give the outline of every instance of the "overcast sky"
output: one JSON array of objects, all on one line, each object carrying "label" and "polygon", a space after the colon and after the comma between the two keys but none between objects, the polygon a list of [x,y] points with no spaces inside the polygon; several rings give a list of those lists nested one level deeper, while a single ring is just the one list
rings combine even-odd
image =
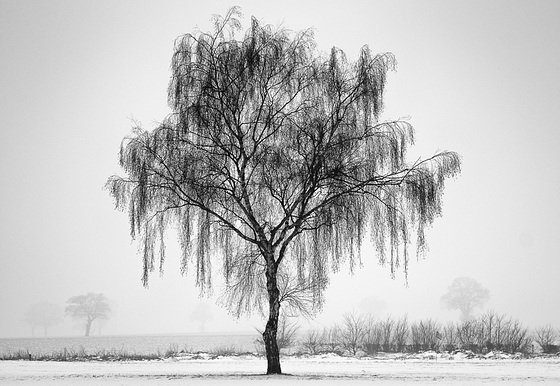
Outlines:
[{"label": "overcast sky", "polygon": [[[70,296],[99,291],[111,299],[116,312],[104,329],[109,334],[196,332],[197,324],[188,317],[200,300],[213,304],[215,298],[199,300],[192,276],[180,277],[176,247],[169,246],[165,276],[152,275],[149,290],[141,287],[141,260],[130,238],[126,214],[114,210],[112,199],[102,188],[109,175],[121,173],[116,158],[121,139],[130,133],[132,118],[151,128],[170,112],[166,102],[170,61],[174,39],[183,33],[210,29],[211,14],[224,14],[231,5],[241,5],[246,29],[252,15],[265,23],[298,30],[314,26],[319,49],[326,51],[336,45],[354,59],[365,43],[375,52],[393,51],[398,61],[398,71],[389,75],[383,119],[408,118],[415,128],[417,142],[409,158],[432,156],[437,150],[454,150],[462,155],[463,173],[446,184],[443,214],[428,232],[429,252],[424,260],[411,262],[407,288],[401,273],[392,281],[388,269],[377,265],[375,256],[366,247],[363,268],[352,277],[346,269],[332,277],[324,311],[315,321],[318,326],[340,318],[345,311],[374,309],[378,315],[408,315],[410,319],[458,320],[458,313],[442,310],[439,300],[455,277],[468,276],[480,282],[492,295],[485,308],[509,314],[531,327],[548,323],[560,326],[560,171],[560,73],[560,2],[556,1],[244,1],[50,1],[0,0],[0,337],[29,335],[29,329],[22,321],[24,311],[32,302],[47,301],[62,306]],[[249,330],[263,325],[258,316],[236,322],[217,307],[207,331]],[[82,334],[68,321],[51,331],[56,335]]]}]

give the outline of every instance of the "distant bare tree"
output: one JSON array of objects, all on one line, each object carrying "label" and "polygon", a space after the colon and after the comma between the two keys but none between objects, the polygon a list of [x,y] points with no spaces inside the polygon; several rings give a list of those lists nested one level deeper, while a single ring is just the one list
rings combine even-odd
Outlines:
[{"label": "distant bare tree", "polygon": [[479,327],[479,322],[475,320],[467,320],[462,322],[457,325],[457,339],[461,347],[461,348],[473,351],[473,352],[478,350],[477,341],[478,343]]},{"label": "distant bare tree", "polygon": [[204,333],[206,323],[213,319],[213,314],[210,307],[208,303],[199,303],[194,309],[191,313],[190,317],[192,321],[200,322],[200,331]]},{"label": "distant bare tree", "polygon": [[302,347],[310,354],[314,355],[320,352],[322,348],[323,341],[323,337],[318,331],[314,329],[307,332],[304,336],[301,342]]},{"label": "distant bare tree", "polygon": [[354,313],[347,313],[344,315],[339,337],[340,341],[342,347],[354,355],[360,350],[367,333],[367,321],[363,316],[353,312]]},{"label": "distant bare tree", "polygon": [[449,287],[447,293],[441,297],[441,302],[443,306],[449,309],[458,309],[461,313],[461,321],[467,321],[472,318],[474,309],[483,306],[485,302],[489,299],[489,291],[481,286],[478,282],[473,279],[466,277],[460,277],[455,279]]},{"label": "distant bare tree", "polygon": [[331,352],[336,352],[340,344],[340,327],[336,325],[332,325],[332,326],[324,328],[322,334],[322,339],[324,343],[326,349]]},{"label": "distant bare tree", "polygon": [[407,344],[410,332],[407,315],[397,320],[390,316],[378,321],[370,316],[366,321],[366,331],[363,340],[363,349],[369,354],[374,354],[380,351],[390,352],[394,351],[403,352]]},{"label": "distant bare tree", "polygon": [[510,318],[507,323],[506,328],[505,351],[512,353],[521,351],[525,351],[530,344],[530,340],[528,334],[528,329],[520,321],[516,319]]},{"label": "distant bare tree", "polygon": [[440,323],[432,319],[428,319],[415,322],[410,326],[412,346],[414,351],[436,350],[439,346],[441,338],[441,327]]},{"label": "distant bare tree", "polygon": [[504,331],[506,316],[498,314],[494,311],[488,311],[479,318],[479,325],[480,333],[479,344],[484,347],[489,351],[497,349],[500,350],[503,348],[504,340]]},{"label": "distant bare tree", "polygon": [[442,346],[443,350],[448,351],[452,351],[457,349],[458,343],[458,339],[457,328],[454,322],[450,322],[442,328]]},{"label": "distant bare tree", "polygon": [[107,299],[103,294],[89,293],[87,295],[83,295],[71,297],[67,302],[68,306],[64,309],[66,314],[77,320],[84,320],[86,325],[85,335],[87,338],[90,334],[90,330],[93,322],[98,319],[108,319],[110,314],[110,307]]},{"label": "distant bare tree", "polygon": [[214,31],[185,35],[177,39],[172,59],[168,99],[173,112],[151,132],[138,127],[122,142],[119,161],[127,176],[110,178],[107,185],[119,209],[128,210],[132,237],[139,236],[144,270],[143,283],[147,285],[149,272],[162,267],[165,257],[165,230],[178,227],[184,272],[192,263],[196,268],[196,283],[203,293],[211,289],[211,256],[220,260],[226,283],[226,305],[237,313],[261,310],[269,316],[263,333],[269,374],[281,373],[277,336],[280,306],[306,311],[320,309],[330,270],[337,270],[343,262],[349,262],[350,270],[359,265],[363,236],[369,232],[380,262],[389,266],[393,276],[398,268],[407,272],[410,245],[416,240],[418,255],[425,251],[425,229],[441,214],[444,180],[460,172],[460,156],[449,150],[408,163],[406,149],[415,142],[412,126],[404,120],[380,121],[387,73],[397,67],[392,53],[373,54],[368,46],[363,46],[355,63],[348,60],[343,51],[334,47],[326,56],[317,51],[312,29],[299,32],[263,25],[254,17],[244,36],[237,38],[241,27],[239,8],[231,8],[224,17],[214,17]]},{"label": "distant bare tree", "polygon": [[391,316],[387,316],[384,320],[380,321],[379,325],[382,333],[382,338],[381,345],[383,351],[388,352],[392,350],[393,337],[394,337],[395,320]]},{"label": "distant bare tree", "polygon": [[485,326],[485,345],[488,350],[503,350],[505,346],[505,343],[509,322],[506,315],[496,313],[495,311],[488,311],[481,317],[481,321]]},{"label": "distant bare tree", "polygon": [[544,353],[550,354],[551,353],[555,353],[558,349],[559,346],[555,344],[557,339],[556,330],[549,324],[545,326],[539,327],[535,330],[535,340],[539,345]]},{"label": "distant bare tree", "polygon": [[285,349],[293,347],[297,343],[297,339],[298,333],[301,327],[296,321],[285,314],[281,314],[279,322],[278,343],[279,349]]},{"label": "distant bare tree", "polygon": [[477,352],[485,352],[495,350],[513,352],[526,350],[529,345],[528,329],[519,321],[505,315],[498,314],[493,311],[489,311],[477,318],[462,322],[457,327],[457,335],[462,347]]},{"label": "distant bare tree", "polygon": [[48,302],[40,302],[32,305],[25,311],[24,318],[25,322],[29,324],[31,328],[31,335],[35,337],[35,329],[42,326],[44,335],[47,336],[50,327],[59,323],[62,321],[61,309],[57,306]]},{"label": "distant bare tree", "polygon": [[366,325],[365,330],[361,344],[365,352],[370,355],[378,353],[382,348],[383,332],[382,327],[382,323],[374,318],[371,314],[365,320]]},{"label": "distant bare tree", "polygon": [[406,346],[410,334],[410,330],[407,317],[406,315],[397,320],[396,322],[393,335],[393,347],[396,352],[403,352]]}]

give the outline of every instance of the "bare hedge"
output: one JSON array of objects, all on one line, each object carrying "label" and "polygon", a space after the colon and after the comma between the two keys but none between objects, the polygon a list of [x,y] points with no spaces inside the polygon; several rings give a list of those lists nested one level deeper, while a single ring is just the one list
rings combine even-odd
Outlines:
[{"label": "bare hedge", "polygon": [[451,322],[445,325],[433,319],[428,319],[409,322],[406,316],[397,319],[390,316],[378,320],[374,316],[351,313],[344,314],[341,322],[321,331],[309,331],[299,343],[304,351],[313,354],[324,352],[335,352],[353,355],[361,354],[371,355],[381,352],[403,352],[442,351],[468,350],[474,353],[482,354],[492,351],[500,351],[508,353],[529,353],[535,350],[550,354],[559,353],[560,348],[557,344],[560,337],[560,333],[550,325],[537,328],[532,336],[528,329],[520,321],[509,316],[490,311],[475,319],[463,322]]}]

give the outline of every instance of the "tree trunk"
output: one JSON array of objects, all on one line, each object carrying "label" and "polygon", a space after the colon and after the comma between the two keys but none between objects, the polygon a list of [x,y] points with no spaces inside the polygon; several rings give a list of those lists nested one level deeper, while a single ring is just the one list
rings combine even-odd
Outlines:
[{"label": "tree trunk", "polygon": [[263,339],[265,346],[267,361],[267,374],[281,374],[280,355],[277,340],[277,335],[280,305],[280,294],[277,285],[277,267],[276,267],[273,259],[267,259],[268,265],[266,274],[267,280],[267,288],[269,299],[269,318],[263,333]]},{"label": "tree trunk", "polygon": [[93,320],[88,319],[86,324],[86,328],[85,337],[89,337],[90,333],[90,331]]}]

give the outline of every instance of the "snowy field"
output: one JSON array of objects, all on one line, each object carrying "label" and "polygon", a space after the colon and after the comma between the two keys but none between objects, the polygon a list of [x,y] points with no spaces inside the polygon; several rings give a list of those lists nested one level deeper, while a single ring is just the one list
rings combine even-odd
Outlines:
[{"label": "snowy field", "polygon": [[500,359],[496,358],[480,359],[434,357],[416,358],[349,358],[332,355],[305,357],[285,357],[282,362],[284,376],[268,376],[262,375],[266,368],[266,361],[261,357],[248,356],[218,357],[191,354],[186,356],[163,360],[103,362],[98,361],[74,362],[0,361],[0,384],[5,385],[151,385],[220,385],[224,384],[239,385],[249,384],[284,385],[296,386],[313,384],[328,385],[350,384],[355,385],[369,384],[384,385],[481,385],[560,385],[560,357],[531,359]]}]

